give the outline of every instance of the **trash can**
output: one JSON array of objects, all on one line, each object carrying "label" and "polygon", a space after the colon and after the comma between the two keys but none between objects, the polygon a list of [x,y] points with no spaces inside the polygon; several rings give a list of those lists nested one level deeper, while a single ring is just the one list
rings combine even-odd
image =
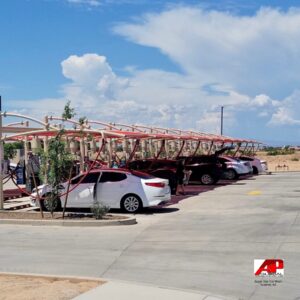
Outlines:
[{"label": "trash can", "polygon": [[29,178],[29,180],[26,180],[26,188],[27,192],[31,193],[33,188],[33,185],[32,178]]},{"label": "trash can", "polygon": [[24,169],[23,167],[17,167],[15,173],[16,171],[17,183],[18,184],[25,184]]}]

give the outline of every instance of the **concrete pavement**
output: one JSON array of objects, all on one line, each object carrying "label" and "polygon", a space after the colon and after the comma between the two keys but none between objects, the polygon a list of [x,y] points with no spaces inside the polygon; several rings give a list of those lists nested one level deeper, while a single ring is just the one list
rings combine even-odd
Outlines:
[{"label": "concrete pavement", "polygon": [[[300,220],[299,216],[300,202],[300,173],[282,173],[273,175],[263,175],[218,188],[184,200],[173,206],[136,216],[138,224],[133,226],[102,228],[52,228],[4,225],[0,226],[0,271],[100,277],[107,279],[128,281],[135,283],[190,290],[206,294],[213,294],[240,299],[289,299],[293,300],[300,296],[299,280],[300,276]],[[253,260],[259,258],[263,259],[277,257],[285,260],[285,274],[281,283],[273,287],[260,286],[255,280],[253,273]]]},{"label": "concrete pavement", "polygon": [[108,282],[98,287],[76,297],[72,300],[93,300],[98,299],[121,300],[162,300],[160,299],[169,300],[226,300],[225,298],[213,295],[206,294],[175,289],[170,289],[162,287],[157,287],[146,285],[136,284],[125,282],[114,281],[112,282]]}]

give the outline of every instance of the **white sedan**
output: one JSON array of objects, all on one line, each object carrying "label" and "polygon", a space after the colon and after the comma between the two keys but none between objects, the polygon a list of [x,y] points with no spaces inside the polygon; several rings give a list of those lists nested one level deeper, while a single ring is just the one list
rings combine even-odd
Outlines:
[{"label": "white sedan", "polygon": [[243,161],[248,161],[252,167],[253,171],[253,174],[260,174],[267,170],[264,169],[265,163],[265,161],[261,161],[261,160],[255,157],[245,156],[240,156],[239,159]]},{"label": "white sedan", "polygon": [[[84,173],[77,176],[72,179],[69,189],[70,190],[67,201],[67,207],[85,208],[89,208],[97,201],[111,208],[120,208],[128,212],[133,213],[138,211],[144,207],[156,206],[171,199],[170,189],[168,180],[154,177],[144,173],[119,169],[100,169],[93,170],[88,174]],[[65,194],[67,190],[68,182],[61,184],[61,197],[54,203],[55,209],[63,208],[66,198]],[[50,186],[46,185],[42,185],[38,187],[40,197],[46,196],[51,190]],[[31,195],[31,206],[38,206],[37,193],[35,189]],[[50,210],[50,204],[45,197],[41,202],[45,210]],[[80,181],[80,183],[74,190],[74,188]]]},{"label": "white sedan", "polygon": [[222,163],[224,170],[224,175],[225,179],[234,180],[232,179],[237,179],[239,176],[244,175],[250,174],[252,172],[252,168],[249,162],[247,161],[242,161],[236,158],[234,158],[227,156],[221,156],[223,157],[218,157],[219,161]]}]

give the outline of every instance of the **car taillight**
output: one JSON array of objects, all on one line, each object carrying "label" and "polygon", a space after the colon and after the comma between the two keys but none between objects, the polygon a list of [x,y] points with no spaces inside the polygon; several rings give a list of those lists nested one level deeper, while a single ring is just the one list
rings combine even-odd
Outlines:
[{"label": "car taillight", "polygon": [[146,182],[145,184],[148,186],[160,188],[164,188],[165,187],[165,183],[161,182]]}]

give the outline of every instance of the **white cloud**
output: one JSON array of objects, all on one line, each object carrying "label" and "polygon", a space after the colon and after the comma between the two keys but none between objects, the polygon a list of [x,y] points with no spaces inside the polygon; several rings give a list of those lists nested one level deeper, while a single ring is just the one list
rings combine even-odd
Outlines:
[{"label": "white cloud", "polygon": [[300,100],[299,102],[300,94],[300,90],[296,90],[292,95],[288,97],[278,104],[277,103],[277,108],[273,114],[271,120],[269,121],[269,125],[273,126],[292,125],[300,125],[300,120],[299,116],[300,108]]},{"label": "white cloud", "polygon": [[270,97],[266,95],[262,94],[261,94],[259,95],[258,95],[253,99],[252,104],[257,106],[262,107],[267,105],[271,103],[272,103],[272,101]]},{"label": "white cloud", "polygon": [[37,119],[41,120],[47,115],[61,115],[64,106],[67,101],[65,98],[46,98],[42,99],[34,100],[27,101],[29,100],[14,100],[10,101],[9,106],[9,111],[19,113],[25,115],[36,117]]},{"label": "white cloud", "polygon": [[63,75],[72,81],[71,83],[67,84],[63,87],[63,91],[66,97],[73,100],[76,103],[89,107],[95,107],[101,102],[111,100],[116,100],[118,93],[128,85],[128,79],[119,77],[117,77],[106,60],[106,57],[95,54],[86,54],[82,56],[73,55],[69,57],[61,63]]},{"label": "white cloud", "polygon": [[195,74],[201,81],[218,82],[230,86],[241,93],[245,93],[253,96],[263,93],[271,95],[278,94],[287,96],[293,92],[295,86],[299,86],[300,82],[299,72],[300,64],[299,56],[300,52],[300,10],[291,9],[287,12],[282,12],[275,9],[262,9],[252,16],[244,16],[232,15],[226,12],[208,11],[193,7],[178,7],[160,13],[144,15],[137,23],[120,24],[114,28],[115,32],[138,44],[157,48],[182,67],[187,74]]},{"label": "white cloud", "polygon": [[[129,66],[124,68],[128,73],[127,77],[118,76],[112,69],[105,57],[97,54],[72,55],[61,63],[63,75],[71,81],[62,87],[62,99],[50,100],[46,99],[40,102],[37,109],[56,110],[64,105],[66,98],[77,108],[78,114],[101,120],[151,124],[182,128],[196,128],[203,131],[220,132],[220,106],[225,106],[226,132],[230,132],[230,128],[237,127],[236,119],[252,115],[254,122],[252,132],[258,131],[254,120],[260,119],[260,124],[296,126],[300,124],[298,116],[300,111],[299,99],[300,79],[298,75],[300,67],[300,11],[294,10],[283,12],[272,9],[262,9],[253,16],[238,16],[223,12],[207,11],[192,7],[174,7],[161,13],[144,15],[137,23],[117,25],[114,30],[119,34],[138,44],[157,48],[180,66],[183,72],[179,73],[156,69],[141,69]],[[33,103],[26,103],[33,111],[37,111]],[[239,126],[242,137],[243,124]]]},{"label": "white cloud", "polygon": [[[267,95],[260,95],[253,99],[246,95],[240,94],[227,86],[216,84],[201,85],[197,76],[180,74],[158,70],[137,70],[131,67],[127,70],[131,73],[125,78],[115,74],[107,61],[106,57],[95,54],[85,54],[81,56],[71,55],[61,63],[63,75],[71,81],[62,87],[63,96],[59,99],[44,99],[37,101],[26,101],[26,108],[22,112],[40,117],[41,113],[60,115],[66,101],[71,99],[72,105],[76,108],[77,114],[88,118],[116,122],[152,124],[185,129],[196,128],[203,131],[216,133],[220,132],[220,105],[225,106],[225,115],[227,131],[236,124],[235,117],[238,112],[248,110],[249,107],[256,108],[272,106],[273,101]],[[14,107],[22,107],[21,101],[13,101]]]},{"label": "white cloud", "polygon": [[101,5],[101,2],[98,0],[67,0],[68,2],[72,4],[76,4],[85,5],[92,6],[96,7]]},{"label": "white cloud", "polygon": [[212,133],[220,133],[220,114],[216,112],[204,112],[201,117],[196,123],[197,125],[197,129],[201,130],[200,131]]}]

